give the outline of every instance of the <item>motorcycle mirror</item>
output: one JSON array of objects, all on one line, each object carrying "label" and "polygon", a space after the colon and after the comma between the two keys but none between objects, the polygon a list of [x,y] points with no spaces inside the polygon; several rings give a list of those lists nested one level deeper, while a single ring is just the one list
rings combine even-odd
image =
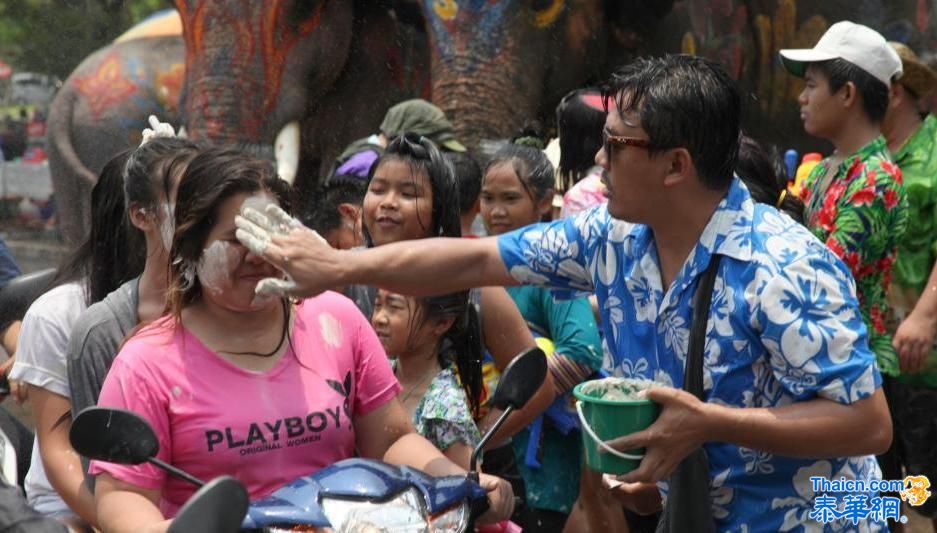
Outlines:
[{"label": "motorcycle mirror", "polygon": [[99,407],[90,407],[81,411],[73,420],[69,435],[71,446],[82,455],[92,459],[121,464],[140,464],[155,456],[159,450],[159,443],[156,435],[148,422],[138,415],[127,410]]},{"label": "motorcycle mirror", "polygon": [[498,385],[491,401],[491,405],[499,409],[503,410],[510,406],[516,409],[522,408],[538,390],[546,377],[547,367],[546,356],[540,348],[535,347],[523,352],[512,360],[503,371]]},{"label": "motorcycle mirror", "polygon": [[166,471],[171,475],[201,487],[205,485],[204,481],[157,458],[159,450],[159,441],[154,431],[147,421],[133,412],[121,409],[101,407],[88,407],[80,412],[73,420],[69,435],[71,445],[80,454],[91,459],[121,464],[139,464],[148,462]]},{"label": "motorcycle mirror", "polygon": [[31,303],[46,291],[57,273],[57,269],[52,268],[18,276],[11,280],[0,289],[0,329],[5,329],[10,323],[22,319]]},{"label": "motorcycle mirror", "polygon": [[183,506],[170,525],[167,533],[180,533],[196,531],[207,533],[237,533],[249,508],[249,498],[244,485],[231,476],[222,476],[212,480],[198,490]]},{"label": "motorcycle mirror", "polygon": [[539,347],[532,347],[515,357],[505,368],[501,375],[500,381],[490,403],[493,407],[503,410],[503,412],[478,443],[470,458],[470,474],[477,482],[477,458],[488,442],[514,410],[522,408],[539,389],[545,380],[547,371],[547,363],[545,353]]}]

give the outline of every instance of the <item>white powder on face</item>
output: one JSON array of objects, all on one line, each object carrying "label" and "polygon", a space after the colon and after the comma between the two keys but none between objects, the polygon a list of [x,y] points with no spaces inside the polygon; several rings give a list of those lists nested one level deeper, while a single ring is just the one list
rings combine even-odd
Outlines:
[{"label": "white powder on face", "polygon": [[589,381],[580,388],[582,393],[595,398],[604,400],[621,401],[629,401],[645,399],[644,394],[644,390],[657,384],[653,381],[645,379],[608,377],[603,379]]},{"label": "white powder on face", "polygon": [[231,272],[237,251],[229,242],[215,240],[208,248],[204,249],[196,267],[196,272],[203,289],[209,290],[215,295],[221,295],[225,289],[232,286]]}]

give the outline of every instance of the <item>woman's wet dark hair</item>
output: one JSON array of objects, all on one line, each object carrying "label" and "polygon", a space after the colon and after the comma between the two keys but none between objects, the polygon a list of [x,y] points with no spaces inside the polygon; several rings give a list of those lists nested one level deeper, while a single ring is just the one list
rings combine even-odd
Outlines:
[{"label": "woman's wet dark hair", "polygon": [[282,208],[289,213],[291,206],[291,187],[278,177],[271,162],[254,158],[237,149],[219,148],[208,148],[195,155],[188,164],[180,180],[175,209],[175,229],[170,252],[170,288],[168,296],[168,310],[178,318],[183,308],[201,297],[201,286],[196,275],[191,283],[185,282],[186,269],[193,269],[201,257],[209,234],[217,219],[218,209],[225,200],[239,193],[253,193],[265,190],[275,196]]},{"label": "woman's wet dark hair", "polygon": [[595,158],[603,143],[602,133],[607,114],[602,106],[603,98],[600,90],[596,88],[586,88],[575,90],[565,95],[556,109],[557,128],[559,136],[560,153],[559,172],[562,189],[567,190],[585,177],[589,169],[596,165]]},{"label": "woman's wet dark hair", "polygon": [[189,158],[200,149],[197,144],[189,140],[176,137],[157,137],[136,148],[129,154],[124,171],[124,181],[125,203],[128,208],[134,204],[151,209],[158,205],[161,191],[168,199],[171,188],[172,174],[169,168],[176,158]]},{"label": "woman's wet dark hair", "polygon": [[[413,174],[423,172],[427,176],[432,192],[432,210],[430,236],[461,237],[460,207],[459,192],[455,182],[454,173],[451,165],[438,148],[429,138],[413,133],[407,132],[396,137],[389,143],[384,152],[371,168],[368,177],[369,184],[382,164],[388,161],[401,161],[408,164]],[[373,246],[373,241],[365,223],[362,228],[367,246]]]},{"label": "woman's wet dark hair", "polygon": [[336,229],[341,225],[341,214],[339,210],[339,206],[346,203],[361,206],[366,192],[366,184],[360,179],[333,179],[318,189],[315,195],[315,201],[310,203],[310,207],[301,209],[298,215],[299,220],[306,226],[323,235]]},{"label": "woman's wet dark hair", "polygon": [[788,179],[784,165],[776,150],[768,151],[752,138],[742,134],[740,142],[738,162],[735,172],[748,188],[754,201],[774,206],[786,213],[797,222],[803,224],[804,210],[804,204],[795,196],[787,192],[787,185]]},{"label": "woman's wet dark hair", "polygon": [[509,143],[501,147],[494,155],[485,168],[484,177],[495,166],[506,163],[510,164],[531,200],[536,203],[544,198],[549,191],[555,188],[555,175],[553,166],[543,151],[545,145],[537,127],[529,127],[524,130]]},{"label": "woman's wet dark hair", "polygon": [[90,305],[102,299],[125,282],[141,274],[145,261],[145,244],[142,232],[130,223],[125,203],[124,180],[124,169],[131,152],[127,150],[117,155],[106,164],[91,192],[91,223],[88,238],[63,261],[51,286],[58,286],[66,283],[77,282],[84,284],[86,304]]},{"label": "woman's wet dark hair", "polygon": [[438,355],[438,362],[441,368],[446,368],[451,363],[455,365],[461,385],[466,394],[473,418],[478,419],[483,390],[482,367],[483,348],[480,336],[480,321],[474,305],[470,302],[468,290],[460,292],[416,299],[419,309],[411,321],[411,328],[426,321],[441,318],[455,318],[455,322],[443,336]]}]

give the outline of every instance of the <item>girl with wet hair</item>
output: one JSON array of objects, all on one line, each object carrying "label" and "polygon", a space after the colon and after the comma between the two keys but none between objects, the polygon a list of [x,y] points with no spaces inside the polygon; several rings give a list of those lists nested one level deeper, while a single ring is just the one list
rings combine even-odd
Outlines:
[{"label": "girl with wet hair", "polygon": [[[591,376],[602,366],[602,350],[598,330],[589,301],[585,298],[557,301],[550,290],[532,286],[518,286],[506,288],[529,326],[538,336],[551,341],[541,346],[554,347],[547,360],[554,387],[554,397],[559,398],[570,392],[573,387]],[[490,235],[499,235],[538,222],[550,211],[553,194],[554,175],[552,166],[534,137],[522,137],[498,150],[488,164],[482,181],[481,214]],[[527,460],[517,461],[526,486],[526,509],[516,520],[523,528],[536,531],[558,531],[562,529],[578,495],[582,446],[578,435],[568,435],[569,428],[562,428],[547,417],[544,421],[537,446],[540,467]],[[524,429],[512,439],[517,457],[526,457],[530,439],[534,438],[530,429]]]},{"label": "girl with wet hair", "polygon": [[474,420],[480,409],[482,386],[480,359],[482,349],[477,333],[477,318],[465,292],[422,298],[415,298],[379,290],[371,322],[388,355],[395,358],[395,373],[402,388],[399,396],[417,431],[443,452],[452,461],[467,469],[473,449],[481,437]]},{"label": "girl with wet hair", "polygon": [[68,340],[74,324],[81,312],[142,271],[145,257],[142,234],[129,223],[124,205],[124,185],[123,172],[129,153],[125,152],[115,157],[105,165],[91,193],[91,222],[89,237],[64,260],[49,290],[31,305],[24,318],[11,378],[21,382],[21,387],[28,387],[36,438],[25,486],[29,503],[40,513],[60,519],[79,530],[97,524],[93,496],[85,483],[80,458],[71,446],[68,438],[71,422],[70,388],[66,369]]},{"label": "girl with wet hair", "polygon": [[[139,323],[152,321],[164,313],[168,286],[169,249],[173,228],[173,206],[180,177],[189,161],[198,153],[199,147],[191,141],[172,137],[158,137],[149,140],[131,152],[124,166],[124,204],[131,225],[144,236],[145,260],[143,271],[108,294],[104,299],[89,307],[77,318],[68,347],[68,373],[73,414],[95,404],[106,374],[125,336]],[[127,267],[126,259],[110,257],[116,269]]]},{"label": "girl with wet hair", "polygon": [[738,161],[735,172],[748,188],[753,200],[774,206],[801,224],[804,224],[804,204],[797,196],[788,193],[787,186],[788,179],[781,159],[775,151],[770,152],[752,138],[743,134],[740,140]]},{"label": "girl with wet hair", "polygon": [[[404,240],[420,239],[437,236],[461,237],[460,200],[451,165],[430,139],[408,132],[392,140],[371,170],[362,210],[364,234],[369,245],[376,246]],[[492,356],[498,368],[506,366],[515,355],[534,345],[533,339],[521,315],[503,288],[484,288],[470,291],[470,299],[474,303],[480,319],[480,335],[484,346]],[[522,427],[534,417],[532,406],[523,415],[509,420],[499,435],[506,437]],[[545,408],[552,384],[546,383],[530,405]]]},{"label": "girl with wet hair", "polygon": [[563,197],[563,206],[560,213],[561,217],[571,216],[606,201],[601,180],[602,170],[595,162],[595,157],[603,143],[603,131],[606,115],[601,90],[594,88],[585,88],[572,91],[562,99],[556,110],[557,126],[560,143],[559,182],[562,190],[566,191]]},{"label": "girl with wet hair", "polygon": [[[138,330],[121,349],[104,384],[99,404],[132,410],[147,419],[160,438],[159,458],[206,480],[235,471],[253,499],[262,498],[292,480],[346,458],[361,456],[422,469],[433,475],[462,475],[466,473],[416,433],[397,396],[400,389],[376,334],[351,301],[331,291],[295,304],[285,298],[254,293],[259,280],[277,276],[277,268],[247,250],[235,237],[235,217],[245,204],[261,211],[273,203],[288,211],[289,186],[276,177],[271,164],[235,151],[209,148],[191,159],[180,182],[175,211],[175,232],[172,240],[168,314]],[[92,461],[90,470],[97,480],[95,493],[100,524],[105,531],[137,531],[164,527],[196,489],[188,483],[171,477],[151,465],[121,465]],[[481,483],[490,490],[494,509],[504,509],[513,498],[506,482],[482,474]]]}]

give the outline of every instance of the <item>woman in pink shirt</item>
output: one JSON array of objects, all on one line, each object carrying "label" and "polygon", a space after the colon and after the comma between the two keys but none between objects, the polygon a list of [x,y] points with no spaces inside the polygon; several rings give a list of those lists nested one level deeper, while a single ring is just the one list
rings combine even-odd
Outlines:
[{"label": "woman in pink shirt", "polygon": [[[434,475],[465,473],[414,431],[406,412],[396,397],[399,387],[376,335],[353,303],[336,293],[326,293],[295,304],[283,298],[255,296],[254,289],[258,281],[278,274],[269,263],[247,251],[236,239],[234,219],[242,205],[276,203],[287,207],[288,185],[276,178],[270,165],[232,150],[210,149],[193,158],[180,182],[175,211],[176,230],[172,241],[168,314],[138,330],[123,346],[105,381],[98,404],[129,409],[145,416],[161,440],[158,457],[205,479],[228,473],[245,483],[252,499],[262,498],[289,481],[356,454],[420,468]],[[99,522],[104,531],[165,531],[171,518],[196,489],[147,464],[130,466],[92,461],[91,472],[97,476],[96,499]],[[509,517],[514,499],[509,484],[497,478],[481,475],[492,502],[491,520]]]}]

